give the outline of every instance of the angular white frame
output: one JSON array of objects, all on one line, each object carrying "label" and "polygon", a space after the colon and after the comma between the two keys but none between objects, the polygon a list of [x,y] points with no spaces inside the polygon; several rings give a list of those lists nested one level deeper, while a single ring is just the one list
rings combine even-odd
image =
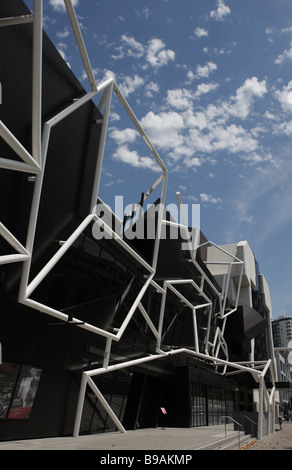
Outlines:
[{"label": "angular white frame", "polygon": [[[116,335],[89,324],[83,324],[73,317],[73,321],[80,328],[84,328],[106,338],[103,367],[83,373],[73,435],[78,436],[87,383],[91,387],[97,397],[122,432],[126,432],[121,424],[90,377],[178,354],[187,354],[214,364],[214,367],[223,366],[223,375],[246,372],[250,373],[259,382],[260,400],[259,425],[258,438],[261,439],[263,434],[263,412],[265,403],[274,416],[274,386],[270,393],[266,390],[264,379],[266,372],[270,368],[273,382],[275,381],[274,373],[275,367],[272,361],[237,363],[229,362],[224,337],[224,331],[218,329],[213,343],[206,342],[206,354],[199,353],[196,318],[196,310],[200,308],[211,307],[212,303],[204,293],[204,282],[207,282],[219,299],[220,305],[219,314],[224,326],[227,319],[238,307],[239,289],[235,307],[232,311],[226,312],[227,287],[222,294],[213,284],[196,261],[196,250],[201,246],[195,246],[189,241],[191,260],[201,274],[202,283],[200,287],[195,284],[193,280],[183,280],[182,283],[191,283],[195,289],[203,295],[206,302],[200,305],[194,305],[174,288],[177,280],[167,281],[162,288],[153,280],[156,268],[162,224],[169,223],[163,219],[163,210],[159,210],[158,226],[153,259],[151,265],[145,262],[135,251],[98,217],[94,210],[98,197],[104,152],[112,95],[116,94],[161,169],[162,174],[145,195],[145,198],[162,182],[161,197],[161,208],[165,202],[167,178],[168,174],[166,167],[113,79],[97,85],[93,73],[75,12],[71,0],[64,0],[67,11],[92,91],[82,97],[78,97],[69,107],[42,125],[42,34],[43,0],[33,0],[33,14],[19,17],[0,19],[0,27],[33,23],[32,118],[32,156],[0,120],[0,135],[20,158],[22,162],[0,158],[0,168],[8,170],[25,172],[35,175],[35,184],[26,244],[25,248],[4,225],[0,223],[0,233],[13,248],[17,251],[17,255],[5,255],[0,257],[0,264],[15,262],[23,262],[21,283],[19,293],[19,302],[67,322],[69,317],[63,313],[36,302],[30,298],[35,289],[81,233],[93,221],[103,226],[108,232],[136,261],[140,262],[149,273],[143,286]],[[96,171],[89,214],[32,281],[28,284],[42,188],[51,129],[58,123],[81,106],[94,98],[103,91],[98,107],[100,111],[104,108],[100,145],[97,155]],[[185,349],[171,350],[166,352],[161,350],[162,327],[167,289],[171,290],[193,310],[194,322],[194,350]],[[157,354],[109,366],[112,339],[119,342],[136,309],[140,310],[157,341]],[[157,330],[141,302],[144,294],[151,285],[162,295],[159,325]],[[228,282],[232,265],[243,263],[240,259],[229,263]],[[218,359],[218,355],[220,347],[225,353],[227,360]],[[188,232],[188,228],[185,221],[179,226]],[[181,199],[178,192],[179,203],[182,208]],[[211,346],[211,355],[208,347]],[[234,368],[233,372],[227,371]]]}]

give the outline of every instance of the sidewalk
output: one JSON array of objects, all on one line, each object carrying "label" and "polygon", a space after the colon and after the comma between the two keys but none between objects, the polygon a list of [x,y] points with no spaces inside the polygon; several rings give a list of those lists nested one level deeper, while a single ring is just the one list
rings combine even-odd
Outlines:
[{"label": "sidewalk", "polygon": [[[195,450],[207,445],[212,444],[225,439],[225,429],[224,425],[218,425],[216,426],[209,426],[189,428],[159,428],[141,429],[125,433],[115,432],[86,436],[53,438],[0,442],[0,451],[5,450],[107,450],[111,451],[127,450],[145,450],[149,451],[156,450],[171,450],[169,451],[179,450],[183,451],[190,450]],[[236,438],[238,433],[233,430],[233,425],[227,425],[227,436]]]},{"label": "sidewalk", "polygon": [[261,441],[256,441],[250,445],[245,446],[242,450],[292,450],[292,422],[284,422],[281,430],[279,430],[279,426],[277,424],[275,428],[276,429],[274,433],[268,436],[264,436]]},{"label": "sidewalk", "polygon": [[[118,455],[115,451],[126,450],[132,451],[141,450],[147,450],[150,454],[152,450],[169,451],[194,451],[206,446],[212,445],[225,439],[225,429],[223,425],[193,428],[164,428],[144,429],[133,431],[129,431],[125,434],[116,432],[86,436],[36,439],[30,440],[23,440],[4,442],[0,442],[0,451],[5,450],[94,450],[108,452],[110,451],[111,455]],[[276,427],[276,432],[269,436],[265,436],[262,441],[251,440],[250,443],[241,446],[239,450],[292,450],[292,422],[284,422],[282,431],[278,430],[278,424]],[[232,427],[228,425],[227,433],[227,437],[234,437],[236,442],[237,432],[233,431]],[[237,450],[237,443],[234,450]]]}]

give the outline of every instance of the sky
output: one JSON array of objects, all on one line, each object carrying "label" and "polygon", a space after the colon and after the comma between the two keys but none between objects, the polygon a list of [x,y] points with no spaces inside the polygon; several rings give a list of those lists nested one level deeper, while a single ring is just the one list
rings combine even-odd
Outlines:
[{"label": "sky", "polygon": [[[292,166],[291,162],[292,122],[292,0],[73,0],[75,9],[95,78],[98,84],[110,77],[114,79],[168,169],[166,204],[177,204],[176,191],[180,192],[184,205],[200,204],[200,227],[207,238],[217,245],[247,240],[268,283],[271,294],[274,318],[281,314],[292,316],[291,246],[292,224]],[[150,152],[132,124],[118,99],[113,97],[106,146],[100,194],[103,200],[114,209],[115,196],[124,196],[126,205],[140,201],[141,192],[147,191],[160,174]],[[44,29],[85,89],[89,91],[89,85],[64,6],[63,0],[44,0]],[[25,0],[26,4],[32,9],[32,0]]]}]

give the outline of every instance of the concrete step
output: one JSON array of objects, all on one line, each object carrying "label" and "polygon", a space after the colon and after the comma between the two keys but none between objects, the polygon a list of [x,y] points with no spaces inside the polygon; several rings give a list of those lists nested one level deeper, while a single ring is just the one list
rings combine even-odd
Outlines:
[{"label": "concrete step", "polygon": [[215,450],[238,450],[250,442],[254,441],[254,437],[253,439],[250,435],[242,435],[244,436],[240,436],[240,446],[238,437],[228,443],[225,444],[216,449],[212,449]]},{"label": "concrete step", "polygon": [[236,450],[250,442],[254,440],[251,435],[247,435],[243,432],[238,433],[238,431],[233,431],[235,432],[230,433],[230,435],[223,438],[219,440],[196,449],[197,450]]}]

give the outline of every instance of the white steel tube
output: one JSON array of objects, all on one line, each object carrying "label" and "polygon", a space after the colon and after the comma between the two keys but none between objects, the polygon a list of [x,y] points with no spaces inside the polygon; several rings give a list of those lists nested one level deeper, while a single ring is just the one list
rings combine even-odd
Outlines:
[{"label": "white steel tube", "polygon": [[1,18],[0,21],[0,27],[5,26],[10,26],[22,24],[31,23],[33,20],[33,15],[31,14],[27,15],[25,15],[14,17]]},{"label": "white steel tube", "polygon": [[47,120],[47,125],[51,127],[52,127],[57,124],[76,110],[84,104],[91,100],[93,97],[97,95],[98,91],[92,91],[83,96],[75,101],[70,105],[62,111],[48,121]]},{"label": "white steel tube", "polygon": [[154,273],[154,269],[140,256],[115,232],[101,219],[95,214],[92,214],[96,223],[98,223],[104,230],[106,232],[116,241],[137,261],[146,269],[151,273]]},{"label": "white steel tube", "polygon": [[272,415],[271,432],[274,433],[275,431],[275,387],[273,387],[272,400]]},{"label": "white steel tube", "polygon": [[19,254],[13,254],[9,255],[4,255],[0,256],[0,265],[10,263],[16,262],[25,261],[29,259],[29,255]]},{"label": "white steel tube", "polygon": [[[147,356],[143,358],[136,359],[109,366],[107,369],[101,368],[84,372],[89,376],[94,376],[113,371],[118,370],[151,361],[153,360],[165,358],[165,357],[183,353],[187,354],[210,361],[212,361],[217,364],[226,365],[242,371],[247,372],[254,373],[254,370],[236,363],[230,362],[222,359],[210,357],[210,356],[202,353],[198,353],[194,351],[190,350],[186,348],[180,348],[182,349],[173,350],[158,354]],[[261,373],[256,373],[257,377],[261,376]]]},{"label": "white steel tube", "polygon": [[111,79],[107,84],[106,90],[103,94],[106,96],[105,101],[105,107],[101,132],[98,151],[97,155],[97,159],[95,173],[95,177],[92,190],[91,204],[90,211],[92,211],[94,206],[95,206],[97,201],[99,190],[101,175],[102,168],[104,155],[105,144],[108,126],[112,95],[113,85],[113,80]]},{"label": "white steel tube", "polygon": [[[155,355],[151,355],[141,358],[109,366],[106,368],[102,368],[96,369],[89,371],[84,372],[87,378],[118,370],[123,369],[148,362],[168,357],[174,355],[184,353],[189,354],[196,357],[215,362],[226,366],[233,367],[239,370],[247,372],[255,373],[254,370],[241,365],[236,363],[231,363],[227,361],[220,359],[216,359],[204,354],[196,352],[184,348],[176,350],[173,350],[166,353],[161,351],[160,353]],[[84,378],[82,379],[77,411],[74,430],[74,436],[78,435],[82,409],[83,407],[83,402],[85,393]],[[94,383],[92,384],[96,387]]]},{"label": "white steel tube", "polygon": [[55,254],[38,274],[31,282],[27,287],[26,294],[28,298],[36,288],[42,281],[56,264],[72,245],[74,242],[86,228],[93,219],[94,216],[90,213],[76,229]]},{"label": "white steel tube", "polygon": [[164,287],[162,287],[153,280],[152,279],[151,285],[155,288],[158,293],[163,294],[165,293],[165,290],[162,288]]},{"label": "white steel tube", "polygon": [[87,377],[87,382],[89,386],[98,399],[113,421],[114,423],[117,427],[122,433],[126,433],[126,431],[108,403],[103,396],[98,388],[94,383],[90,376]]},{"label": "white steel tube", "polygon": [[194,305],[190,302],[178,291],[172,286],[172,284],[167,282],[168,289],[170,290],[186,304],[186,306],[187,306],[192,309],[194,308]]},{"label": "white steel tube", "polygon": [[76,40],[81,56],[88,78],[92,91],[97,89],[92,69],[84,42],[80,29],[76,15],[71,0],[64,0],[67,11],[72,27]]},{"label": "white steel tube", "polygon": [[180,228],[186,230],[187,228],[187,227],[183,225],[173,221],[170,221],[163,219],[162,222],[165,225],[172,226],[170,227]]},{"label": "white steel tube", "polygon": [[140,302],[138,306],[139,309],[143,316],[145,320],[152,332],[156,339],[159,340],[160,338],[159,334],[147,313],[144,307]]},{"label": "white steel tube", "polygon": [[33,5],[33,59],[32,82],[32,156],[40,165],[41,159],[41,143],[42,121],[42,59],[43,37],[42,25],[43,11],[43,0],[34,0]]},{"label": "white steel tube", "polygon": [[169,283],[173,285],[178,284],[191,284],[204,298],[208,303],[211,303],[211,301],[208,297],[203,291],[195,282],[193,279],[184,279],[182,280],[176,280],[166,281]]},{"label": "white steel tube", "polygon": [[[34,190],[32,202],[31,207],[30,216],[27,234],[26,243],[26,248],[28,252],[32,255],[36,229],[39,207],[44,176],[44,172],[46,160],[51,127],[47,124],[45,124],[44,128],[42,144],[42,172],[36,176],[36,180],[34,184]],[[20,286],[18,296],[20,302],[27,298],[26,291],[28,282],[31,263],[31,259],[23,264]]]},{"label": "white steel tube", "polygon": [[84,403],[84,399],[86,391],[87,383],[87,375],[83,373],[82,375],[79,393],[76,413],[74,426],[73,433],[73,437],[78,437],[79,433],[83,407]]},{"label": "white steel tube", "polygon": [[0,135],[6,142],[15,152],[24,162],[36,169],[39,170],[40,168],[38,164],[24,147],[16,138],[4,124],[1,120],[0,123]]},{"label": "white steel tube", "polygon": [[155,158],[157,162],[162,169],[165,174],[168,174],[167,169],[164,164],[145,132],[131,108],[117,86],[115,82],[114,84],[114,90],[124,107],[131,119],[137,129],[143,138],[146,144]]},{"label": "white steel tube", "polygon": [[151,274],[140,291],[130,309],[117,334],[117,338],[120,339],[122,336],[125,330],[140,302],[146,291],[151,283],[154,274]]},{"label": "white steel tube", "polygon": [[166,194],[166,190],[167,184],[168,174],[164,166],[163,164],[163,166],[164,176],[162,185],[161,196],[161,200],[159,208],[158,219],[157,230],[153,253],[152,262],[153,269],[156,270],[158,258],[160,242],[161,237],[162,223],[164,213],[164,209]]},{"label": "white steel tube", "polygon": [[[66,322],[68,321],[68,315],[45,305],[35,301],[31,299],[23,299],[25,300],[20,300],[20,304],[21,303],[41,312],[42,312],[60,320]],[[72,324],[76,324],[80,328],[98,335],[118,341],[118,338],[113,334],[87,323],[82,323],[78,318],[72,318],[70,322]]]},{"label": "white steel tube", "polygon": [[264,381],[264,377],[265,376],[261,375],[259,377],[259,403],[258,422],[258,431],[257,438],[258,440],[262,440],[263,436],[263,428],[264,410],[264,402],[263,404],[264,399],[263,392]]},{"label": "white steel tube", "polygon": [[[158,333],[160,338],[162,337],[162,333],[164,317],[166,300],[166,295],[167,285],[165,281],[164,281],[163,285],[163,289],[161,301],[159,318],[158,329]],[[160,339],[157,344],[157,349],[160,349],[161,347],[161,339]]]},{"label": "white steel tube", "polygon": [[[108,368],[102,368],[96,369],[89,371],[83,372],[89,377],[95,376],[103,374],[107,372],[111,372],[122,369],[149,362],[159,359],[165,358],[166,356],[167,355],[160,353],[162,354],[151,355],[141,358],[135,359],[121,363],[109,366]],[[176,353],[180,350],[177,350]]]},{"label": "white steel tube", "polygon": [[238,306],[238,304],[241,288],[241,286],[243,274],[244,264],[242,264],[240,270],[240,274],[238,283],[237,292],[236,300],[235,305],[236,310]]},{"label": "white steel tube", "polygon": [[198,333],[197,324],[196,309],[193,309],[193,318],[194,336],[194,340],[196,352],[199,352],[199,348]]},{"label": "white steel tube", "polygon": [[223,303],[221,313],[221,318],[223,318],[224,313],[227,299],[229,283],[230,282],[231,270],[231,266],[229,263],[227,278],[225,286],[225,289]]},{"label": "white steel tube", "polygon": [[[41,157],[42,171],[36,178],[32,203],[31,207],[31,211],[26,244],[26,248],[31,254],[33,249],[38,214],[40,201],[43,182],[45,166],[51,130],[51,128],[69,115],[92,98],[98,92],[92,92],[87,94],[59,113],[54,117],[45,123],[43,133],[42,140]],[[23,300],[27,297],[26,292],[30,269],[31,262],[30,260],[23,264],[23,269],[19,292],[19,299]],[[101,85],[101,88],[106,85],[106,83]]]},{"label": "white steel tube", "polygon": [[0,158],[0,168],[16,171],[24,172],[32,174],[36,174],[40,173],[41,169],[34,166],[32,166],[23,162],[20,162],[4,158]]},{"label": "white steel tube", "polygon": [[19,252],[22,254],[24,254],[29,256],[29,253],[23,246],[7,228],[0,222],[0,233],[5,240],[13,247]]},{"label": "white steel tube", "polygon": [[112,338],[107,338],[106,343],[104,354],[104,356],[103,367],[106,368],[108,367],[110,355],[112,342]]},{"label": "white steel tube", "polygon": [[[237,260],[238,264],[244,264],[244,261],[240,259],[234,255],[230,253],[226,250],[224,249],[220,246],[215,244],[215,243],[211,241],[207,241],[198,246],[198,248],[200,248],[206,245],[210,244],[230,257],[236,260]],[[228,261],[226,261],[226,264],[228,264]]]}]

